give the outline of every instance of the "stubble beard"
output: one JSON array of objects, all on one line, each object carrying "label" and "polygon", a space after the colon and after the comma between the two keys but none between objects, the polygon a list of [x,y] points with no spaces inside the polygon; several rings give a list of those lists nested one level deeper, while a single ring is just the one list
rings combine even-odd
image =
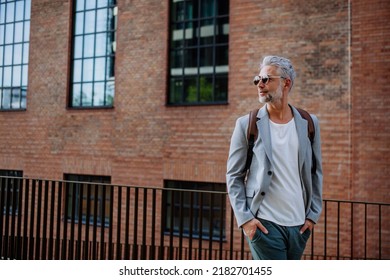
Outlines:
[{"label": "stubble beard", "polygon": [[270,103],[275,103],[281,100],[282,98],[283,93],[282,92],[282,87],[280,84],[276,91],[270,92],[269,91],[266,95],[262,96],[259,97],[259,102],[263,104]]}]

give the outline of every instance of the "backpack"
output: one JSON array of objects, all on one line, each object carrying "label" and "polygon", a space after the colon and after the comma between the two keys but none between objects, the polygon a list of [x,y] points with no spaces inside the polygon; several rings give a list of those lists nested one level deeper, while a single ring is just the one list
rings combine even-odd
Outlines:
[{"label": "backpack", "polygon": [[[253,151],[254,144],[257,138],[258,132],[256,123],[257,119],[257,114],[260,109],[253,109],[249,114],[249,121],[247,131],[248,148],[246,162],[245,167],[243,173],[247,173],[250,167],[252,161]],[[308,137],[310,140],[311,144],[313,144],[315,133],[314,123],[309,113],[301,108],[296,108],[300,114],[302,118],[308,121]],[[316,167],[316,163],[313,150],[312,152],[312,173],[315,173]]]}]

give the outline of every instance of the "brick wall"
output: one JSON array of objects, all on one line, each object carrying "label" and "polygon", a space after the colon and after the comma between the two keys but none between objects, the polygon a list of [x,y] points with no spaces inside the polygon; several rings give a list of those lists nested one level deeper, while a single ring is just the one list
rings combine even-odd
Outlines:
[{"label": "brick wall", "polygon": [[389,127],[387,123],[389,115],[389,72],[390,2],[385,0],[363,1],[338,0],[334,1],[268,1],[230,0],[229,91],[229,105],[178,107],[166,107],[168,65],[168,1],[118,1],[118,19],[114,109],[101,110],[71,110],[66,108],[69,74],[71,0],[32,0],[29,66],[29,85],[26,111],[0,112],[0,169],[23,170],[25,176],[52,179],[62,179],[64,173],[108,175],[114,184],[149,186],[162,186],[165,179],[224,183],[229,142],[236,118],[258,105],[256,90],[252,84],[252,77],[258,73],[258,65],[262,56],[272,54],[290,57],[298,74],[291,97],[292,104],[306,109],[319,117],[321,128],[325,198],[389,202]]},{"label": "brick wall", "polygon": [[298,75],[291,97],[291,103],[315,113],[320,119],[323,148],[324,198],[359,199],[388,202],[389,131],[386,121],[388,116],[389,42],[389,2],[344,1],[268,1],[266,6],[262,1],[230,0],[229,104],[214,106],[166,107],[168,51],[168,1],[119,1],[116,72],[116,87],[114,110],[71,110],[66,108],[69,75],[70,1],[58,0],[36,0],[32,2],[29,73],[29,87],[26,112],[0,112],[0,128],[2,132],[0,139],[0,168],[23,170],[25,176],[62,179],[64,173],[111,175],[113,183],[121,184],[162,186],[164,179],[188,180],[225,183],[225,166],[230,138],[236,118],[258,105],[252,78],[258,71],[258,64],[262,55],[275,54],[289,57],[295,65]]},{"label": "brick wall", "polygon": [[365,1],[354,1],[352,9],[352,36],[351,45],[352,63],[351,72],[352,84],[351,88],[352,92],[351,137],[351,144],[353,148],[352,159],[352,184],[354,191],[354,198],[390,202],[389,186],[390,162],[390,128],[388,124],[390,113],[389,93],[390,89],[390,25],[388,19],[390,15],[390,1],[376,1],[372,3]]}]

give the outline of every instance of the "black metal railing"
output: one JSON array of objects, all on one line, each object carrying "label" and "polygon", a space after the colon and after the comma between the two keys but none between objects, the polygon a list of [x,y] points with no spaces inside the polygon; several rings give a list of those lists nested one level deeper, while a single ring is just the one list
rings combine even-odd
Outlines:
[{"label": "black metal railing", "polygon": [[[141,259],[145,260],[182,259],[251,259],[250,252],[242,233],[237,227],[226,193],[222,192],[124,186],[78,182],[46,180],[0,176],[0,209],[4,210],[0,218],[0,256],[4,259],[65,259]],[[322,216],[311,236],[304,254],[304,259],[390,259],[390,204],[334,200],[326,199]]]}]

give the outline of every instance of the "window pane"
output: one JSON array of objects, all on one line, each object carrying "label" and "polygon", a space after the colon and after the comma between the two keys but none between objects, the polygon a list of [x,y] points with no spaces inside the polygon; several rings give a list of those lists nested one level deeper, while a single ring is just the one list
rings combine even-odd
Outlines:
[{"label": "window pane", "polygon": [[12,23],[10,24],[6,24],[5,31],[6,32],[5,37],[5,42],[6,44],[10,44],[13,43],[14,29],[14,24]]},{"label": "window pane", "polygon": [[87,0],[76,0],[76,11],[80,11],[84,10],[85,1]]},{"label": "window pane", "polygon": [[4,61],[4,65],[10,65],[12,64],[13,52],[13,45],[7,45],[6,47],[5,45]]},{"label": "window pane", "polygon": [[15,3],[13,2],[11,2],[7,4],[6,9],[6,22],[13,22],[14,20],[14,15]]},{"label": "window pane", "polygon": [[76,60],[74,61],[73,74],[73,81],[76,82],[81,82],[81,75],[82,71],[81,73],[82,65],[82,60]]},{"label": "window pane", "polygon": [[108,30],[108,28],[107,9],[100,9],[98,10],[97,11],[96,32],[100,32]]},{"label": "window pane", "polygon": [[83,45],[83,37],[81,36],[77,36],[76,38],[75,36],[74,47],[74,57],[75,59],[80,58],[82,57]]},{"label": "window pane", "polygon": [[24,22],[24,36],[23,41],[27,42],[28,40],[29,42],[30,28],[30,22],[28,21],[26,22]]},{"label": "window pane", "polygon": [[92,83],[84,83],[82,86],[82,102],[81,100],[82,106],[92,106],[92,100],[93,92]]},{"label": "window pane", "polygon": [[24,43],[23,46],[23,64],[27,64],[28,63],[29,55],[29,43]]},{"label": "window pane", "polygon": [[95,9],[96,7],[96,1],[94,0],[85,0],[85,4],[86,6],[85,8],[86,10],[91,9]]},{"label": "window pane", "polygon": [[229,19],[225,17],[223,18],[217,19],[217,24],[216,43],[220,44],[221,43],[228,43],[229,25],[228,20]]},{"label": "window pane", "polygon": [[83,60],[83,81],[92,81],[93,75],[93,64],[94,60],[92,59],[87,59]]},{"label": "window pane", "polygon": [[228,65],[228,50],[227,46],[221,46],[216,48],[216,64],[217,66],[224,65]]},{"label": "window pane", "polygon": [[21,101],[20,106],[21,108],[25,108],[26,106],[26,99],[27,91],[25,87],[22,87],[21,90]]},{"label": "window pane", "polygon": [[183,83],[181,78],[179,79],[171,79],[170,86],[170,90],[169,101],[172,103],[180,103],[181,101],[182,94],[183,90]]},{"label": "window pane", "polygon": [[21,100],[20,92],[20,88],[14,88],[12,89],[11,104],[11,108],[19,108],[20,106],[20,98]]},{"label": "window pane", "polygon": [[221,101],[226,100],[227,96],[228,88],[228,80],[227,76],[217,76],[215,82],[215,100],[217,101]]},{"label": "window pane", "polygon": [[4,32],[5,30],[4,25],[0,25],[0,45],[3,45],[4,43],[5,36],[3,35],[5,35]]},{"label": "window pane", "polygon": [[94,84],[94,88],[93,105],[96,106],[104,106],[105,101],[104,98],[104,91],[105,93],[104,83],[96,83]]},{"label": "window pane", "polygon": [[105,77],[105,63],[106,59],[104,58],[99,58],[95,59],[95,73],[94,80],[97,81],[104,81]]},{"label": "window pane", "polygon": [[83,52],[84,57],[92,57],[94,56],[94,52],[95,40],[94,41],[95,35],[86,35],[84,38],[84,54]]},{"label": "window pane", "polygon": [[23,22],[19,22],[15,24],[15,28],[14,41],[16,43],[22,42],[23,40]]},{"label": "window pane", "polygon": [[206,48],[201,48],[200,51],[200,66],[212,66],[214,65],[213,52],[214,47],[210,47]]},{"label": "window pane", "polygon": [[29,66],[25,65],[23,66],[22,67],[22,82],[21,86],[23,87],[27,87],[28,77],[28,67]]},{"label": "window pane", "polygon": [[109,3],[108,4],[108,0],[97,0],[97,8],[103,7],[107,7]]},{"label": "window pane", "polygon": [[209,102],[213,101],[213,82],[212,77],[208,77],[204,76],[202,77],[200,77],[200,101],[203,102]]},{"label": "window pane", "polygon": [[[87,11],[85,14],[85,28],[84,32],[86,33],[90,33],[95,32],[95,19],[96,13],[93,9],[93,11]],[[91,1],[87,1],[87,3],[89,2],[93,2]]]},{"label": "window pane", "polygon": [[107,33],[98,33],[96,36],[96,51],[95,55],[98,56],[102,56],[110,54],[107,51]]},{"label": "window pane", "polygon": [[115,57],[111,56],[113,57],[107,57],[107,62],[106,67],[107,65],[106,74],[107,75],[106,78],[109,79],[113,79],[115,75],[115,68],[114,70],[115,62]]},{"label": "window pane", "polygon": [[114,82],[110,82],[110,81],[106,83],[106,98],[105,100],[106,104],[104,105],[108,106],[112,106],[114,101],[114,96],[115,86]]},{"label": "window pane", "polygon": [[19,21],[23,20],[24,16],[24,1],[17,1],[16,4],[16,14],[15,21]]},{"label": "window pane", "polygon": [[197,82],[197,78],[195,77],[189,77],[184,79],[184,89],[185,101],[189,103],[193,103],[198,101],[198,95]]},{"label": "window pane", "polygon": [[214,20],[204,20],[201,22],[200,35],[200,43],[203,44],[213,44],[214,40],[214,36],[215,34],[214,30],[215,30]]},{"label": "window pane", "polygon": [[13,87],[17,87],[21,85],[21,66],[14,66],[13,68],[12,85]]},{"label": "window pane", "polygon": [[10,87],[11,85],[12,69],[12,67],[4,67],[3,83],[3,87]]},{"label": "window pane", "polygon": [[31,10],[31,0],[26,0],[25,3],[25,20],[30,20]]},{"label": "window pane", "polygon": [[3,89],[2,92],[2,97],[1,104],[3,109],[10,109],[10,103],[11,93],[11,89],[9,88],[5,89]]},{"label": "window pane", "polygon": [[171,68],[182,68],[183,66],[183,50],[179,49],[171,52]]},{"label": "window pane", "polygon": [[75,22],[75,33],[76,35],[83,34],[84,24],[84,13],[82,12],[78,12],[80,13],[76,13]]},{"label": "window pane", "polygon": [[72,102],[75,106],[81,106],[81,94],[82,96],[81,88],[81,84],[73,84],[73,88],[72,97],[73,97]]},{"label": "window pane", "polygon": [[215,15],[215,6],[214,4],[215,0],[201,0],[201,17],[211,17]]},{"label": "window pane", "polygon": [[14,54],[13,52],[14,58],[14,62],[12,63],[17,64],[21,64],[22,62],[22,53],[23,47],[22,49],[22,44],[18,44],[14,45]]},{"label": "window pane", "polygon": [[0,22],[1,24],[5,23],[5,16],[6,4],[1,4],[0,7]]}]

